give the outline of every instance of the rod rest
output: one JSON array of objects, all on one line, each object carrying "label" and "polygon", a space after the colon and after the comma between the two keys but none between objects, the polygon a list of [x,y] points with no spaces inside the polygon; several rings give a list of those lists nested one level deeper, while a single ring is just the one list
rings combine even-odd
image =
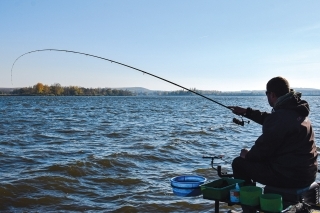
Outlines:
[{"label": "rod rest", "polygon": [[224,173],[223,171],[222,173],[221,166],[217,166],[218,176],[221,177],[233,177],[233,174],[229,174],[226,172]]},{"label": "rod rest", "polygon": [[313,182],[310,186],[303,188],[281,188],[270,186],[265,186],[264,189],[264,193],[274,193],[279,194],[281,195],[284,202],[294,203],[298,202],[302,202],[308,204],[315,205],[319,204],[319,185],[315,182]]}]

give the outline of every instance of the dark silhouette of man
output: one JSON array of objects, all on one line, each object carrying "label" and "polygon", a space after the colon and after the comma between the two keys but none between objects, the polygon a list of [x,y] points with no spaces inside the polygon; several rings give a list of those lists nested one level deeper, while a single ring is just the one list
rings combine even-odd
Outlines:
[{"label": "dark silhouette of man", "polygon": [[250,185],[256,182],[267,185],[284,188],[296,188],[308,186],[315,181],[318,168],[317,165],[317,151],[314,139],[314,132],[310,121],[308,117],[310,111],[308,103],[301,99],[301,94],[290,89],[288,81],[282,77],[275,77],[268,81],[266,88],[266,94],[269,104],[273,108],[271,113],[263,112],[249,108],[243,108],[234,106],[230,106],[234,113],[238,115],[242,115],[262,125],[262,133],[250,150],[242,149],[239,156],[234,159],[232,165],[234,178],[245,180],[245,185]]}]

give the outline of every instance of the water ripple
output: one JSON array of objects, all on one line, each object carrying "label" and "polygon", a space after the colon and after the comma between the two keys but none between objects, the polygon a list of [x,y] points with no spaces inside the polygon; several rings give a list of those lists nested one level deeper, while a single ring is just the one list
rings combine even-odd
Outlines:
[{"label": "water ripple", "polygon": [[[0,97],[0,174],[0,212],[212,212],[213,202],[200,197],[185,198],[174,196],[170,184],[170,178],[185,174],[195,174],[204,176],[211,180],[218,178],[216,172],[211,169],[210,160],[201,158],[204,155],[224,155],[224,161],[219,162],[228,173],[231,169],[230,163],[242,148],[250,148],[261,131],[261,126],[253,123],[242,127],[231,123],[234,115],[225,109],[199,97],[189,97]],[[213,97],[218,101],[227,105],[258,106],[266,110],[270,110],[265,97]],[[320,135],[319,115],[320,97],[306,97],[313,111],[310,117],[313,122],[316,135]],[[238,206],[230,207],[221,203],[220,208],[223,212],[232,209],[237,210]]]}]

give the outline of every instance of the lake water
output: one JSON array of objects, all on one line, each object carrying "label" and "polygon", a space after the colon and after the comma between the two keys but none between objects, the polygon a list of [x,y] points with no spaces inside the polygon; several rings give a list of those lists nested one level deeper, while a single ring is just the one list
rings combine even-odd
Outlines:
[{"label": "lake water", "polygon": [[[170,178],[186,174],[202,175],[210,181],[218,178],[216,172],[211,168],[210,159],[203,159],[202,156],[224,155],[223,161],[217,161],[226,171],[231,172],[230,164],[242,148],[250,148],[261,133],[261,126],[252,122],[242,127],[231,122],[235,115],[228,109],[197,96],[188,97],[0,97],[0,212],[7,212],[207,212],[214,212],[214,201],[206,200],[201,197],[178,197],[173,194],[170,184]],[[225,105],[235,105],[271,111],[265,96],[219,97],[212,96],[213,99]],[[320,96],[307,96],[303,98],[309,102],[312,111],[310,116],[317,138],[320,134]],[[221,212],[231,209],[226,204],[220,204]],[[316,144],[319,148],[319,139]]]}]

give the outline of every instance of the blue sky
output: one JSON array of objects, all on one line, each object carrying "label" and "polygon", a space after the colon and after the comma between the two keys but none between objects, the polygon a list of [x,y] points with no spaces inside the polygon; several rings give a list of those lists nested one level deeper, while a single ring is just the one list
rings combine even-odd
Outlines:
[{"label": "blue sky", "polygon": [[286,1],[270,0],[266,1],[244,0],[223,0],[217,1],[193,0],[164,0],[160,1],[150,0],[45,0],[0,0],[0,87],[17,87],[32,86],[39,82],[49,85],[59,83],[64,86],[105,87],[141,87],[160,90],[178,90],[179,88],[168,83],[128,68],[104,61],[80,55],[58,52],[40,52],[27,55],[18,60],[13,70],[13,80],[11,84],[11,66],[15,59],[22,54],[33,50],[50,48],[72,50],[100,56],[126,64],[162,77],[188,88],[195,88],[205,90],[237,91],[242,90],[264,90],[266,82],[272,77],[282,76],[288,79],[292,87],[315,88],[320,89],[320,1],[313,0],[299,1],[294,0]]}]

